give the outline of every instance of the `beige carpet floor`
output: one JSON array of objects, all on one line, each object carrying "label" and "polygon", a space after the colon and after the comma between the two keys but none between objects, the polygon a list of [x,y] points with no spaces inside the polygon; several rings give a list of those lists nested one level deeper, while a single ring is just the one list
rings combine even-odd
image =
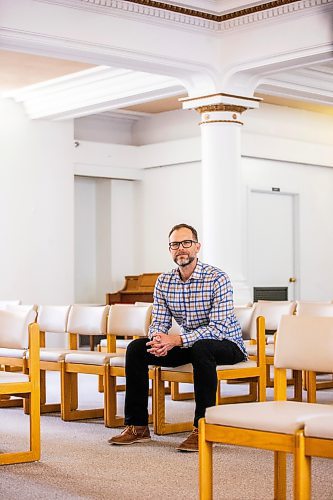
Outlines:
[{"label": "beige carpet floor", "polygon": [[[42,415],[42,457],[39,463],[13,465],[0,467],[0,499],[95,499],[154,500],[158,499],[189,500],[198,498],[198,455],[178,453],[174,448],[187,434],[177,434],[166,436],[153,436],[153,441],[125,447],[109,446],[106,440],[120,430],[105,428],[101,420],[74,422],[63,422],[57,414]],[[214,447],[214,499],[229,500],[265,500],[273,498],[273,454],[266,451],[219,445]],[[0,409],[0,452],[27,445],[28,417],[18,408]],[[333,460],[313,459],[313,499],[324,500],[333,500]],[[94,406],[101,397],[96,390],[96,379],[92,376],[80,376],[80,400],[83,407]],[[192,401],[174,402],[169,400],[166,406],[170,419],[180,416],[184,421],[192,417],[194,405]],[[49,401],[56,401],[59,394],[58,374],[49,373],[48,380]],[[292,498],[292,464],[289,459],[288,476],[288,498]],[[320,401],[333,401],[333,390],[320,392]],[[244,386],[226,386],[225,392],[244,391]],[[124,395],[120,395],[119,400],[122,405]]]}]

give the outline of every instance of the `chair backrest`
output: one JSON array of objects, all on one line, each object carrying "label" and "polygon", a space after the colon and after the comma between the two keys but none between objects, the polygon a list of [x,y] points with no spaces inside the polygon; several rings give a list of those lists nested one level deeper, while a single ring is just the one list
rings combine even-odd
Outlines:
[{"label": "chair backrest", "polygon": [[242,332],[243,340],[247,340],[251,339],[251,332],[252,318],[255,310],[254,305],[249,306],[247,305],[235,305],[234,310],[235,315],[240,324]]},{"label": "chair backrest", "polygon": [[34,322],[36,318],[36,311],[32,309],[26,311],[15,311],[0,310],[0,345],[2,348],[17,349],[27,349],[29,346],[29,332],[28,330],[29,324]]},{"label": "chair backrest", "polygon": [[74,305],[70,309],[68,319],[67,331],[72,334],[89,335],[106,335],[106,329],[107,317],[110,306],[106,305],[102,306]]},{"label": "chair backrest", "polygon": [[69,313],[71,305],[63,306],[58,306],[40,305],[38,308],[38,321],[39,327],[41,332],[63,333],[67,332],[67,326]]},{"label": "chair backrest", "polygon": [[333,316],[333,303],[327,302],[308,302],[298,301],[296,308],[296,315],[303,316]]},{"label": "chair backrest", "polygon": [[115,304],[110,307],[110,310],[107,325],[107,333],[112,335],[123,336],[137,336],[144,337],[148,335],[148,331],[151,320],[152,304],[138,307],[137,305],[128,304]]},{"label": "chair backrest", "polygon": [[276,338],[274,361],[275,368],[287,368],[297,370],[316,371],[333,373],[333,317],[297,316],[282,316]]},{"label": "chair backrest", "polygon": [[263,316],[265,319],[265,326],[266,330],[274,332],[277,331],[279,325],[280,319],[282,315],[292,315],[294,312],[296,304],[295,302],[283,301],[262,301],[254,304],[254,311],[252,317],[250,331],[250,338],[255,340],[256,336],[256,320],[259,316]]}]

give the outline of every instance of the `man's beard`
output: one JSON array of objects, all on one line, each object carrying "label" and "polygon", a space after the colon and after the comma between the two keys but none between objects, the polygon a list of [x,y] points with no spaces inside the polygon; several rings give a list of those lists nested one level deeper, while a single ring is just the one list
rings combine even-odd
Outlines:
[{"label": "man's beard", "polygon": [[[185,267],[190,264],[195,260],[195,257],[193,255],[192,257],[185,255],[180,255],[175,257],[174,262],[180,267]],[[185,259],[180,262],[179,264],[178,259]]]}]

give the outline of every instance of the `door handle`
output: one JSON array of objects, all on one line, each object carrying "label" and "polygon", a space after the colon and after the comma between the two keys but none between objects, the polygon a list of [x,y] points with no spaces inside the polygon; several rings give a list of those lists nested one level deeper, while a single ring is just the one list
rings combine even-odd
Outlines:
[{"label": "door handle", "polygon": [[296,278],[294,277],[290,277],[289,280],[290,283],[295,283],[296,282]]}]

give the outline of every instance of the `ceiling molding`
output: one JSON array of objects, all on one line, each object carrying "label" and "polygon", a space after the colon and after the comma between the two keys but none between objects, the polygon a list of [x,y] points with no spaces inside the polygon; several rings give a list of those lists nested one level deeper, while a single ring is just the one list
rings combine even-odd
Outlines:
[{"label": "ceiling molding", "polygon": [[[276,7],[278,7],[297,2],[298,0],[274,0],[266,2],[260,2],[258,5],[242,8],[225,13],[213,13],[206,10],[198,10],[158,1],[152,0],[126,0],[127,2],[165,10],[184,15],[203,18],[210,21],[214,21],[219,23],[240,17],[253,14]],[[92,1],[90,0],[83,0],[86,1]]]},{"label": "ceiling molding", "polygon": [[104,66],[101,66],[4,93],[3,97],[11,97],[17,102],[22,103],[29,117],[33,119],[47,118],[55,120],[82,117],[136,104],[171,96],[183,94],[184,88],[179,81],[173,78],[159,75],[123,69],[116,69]]},{"label": "ceiling molding", "polygon": [[216,13],[204,11],[152,0],[33,0],[42,3],[58,4],[66,7],[92,11],[108,15],[118,15],[143,18],[150,23],[157,22],[170,23],[182,29],[202,29],[217,33],[237,28],[250,26],[254,23],[267,20],[276,21],[282,16],[298,13],[303,14],[311,8],[318,8],[333,4],[333,0],[276,0],[265,2],[257,2],[254,6],[252,1],[248,7],[221,13]]}]

